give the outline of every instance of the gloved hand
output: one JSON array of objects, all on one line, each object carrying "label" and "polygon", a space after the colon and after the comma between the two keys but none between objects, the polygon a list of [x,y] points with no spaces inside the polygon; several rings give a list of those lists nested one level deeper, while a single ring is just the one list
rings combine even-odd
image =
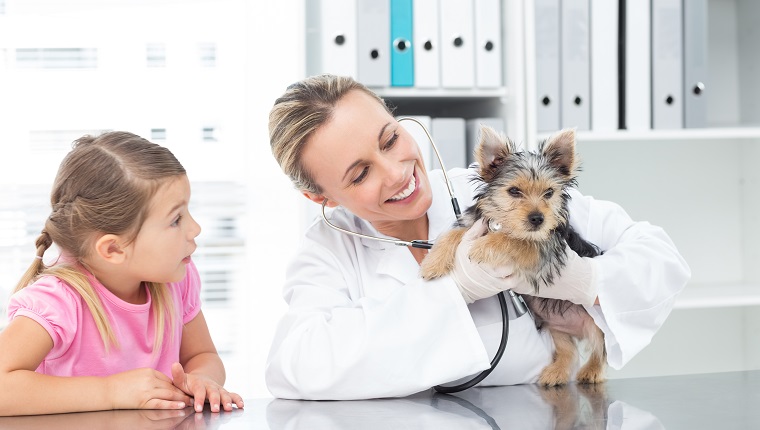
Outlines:
[{"label": "gloved hand", "polygon": [[456,250],[454,268],[451,275],[465,300],[469,304],[475,301],[492,296],[502,291],[511,289],[521,282],[518,276],[512,276],[515,267],[509,265],[493,268],[486,265],[472,262],[469,258],[469,253],[474,241],[485,234],[487,230],[487,224],[481,219],[473,224],[463,236]]},{"label": "gloved hand", "polygon": [[554,284],[546,286],[541,286],[537,293],[527,282],[516,283],[512,289],[516,293],[554,299],[566,300],[577,304],[590,306],[594,304],[598,295],[596,287],[596,271],[595,264],[591,258],[581,257],[566,245],[566,265],[554,279]]}]

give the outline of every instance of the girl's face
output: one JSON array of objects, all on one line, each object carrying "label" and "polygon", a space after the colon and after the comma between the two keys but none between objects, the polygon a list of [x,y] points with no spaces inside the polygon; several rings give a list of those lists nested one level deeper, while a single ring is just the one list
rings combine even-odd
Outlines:
[{"label": "girl's face", "polygon": [[342,205],[353,213],[379,227],[386,223],[418,219],[426,213],[432,202],[432,193],[419,147],[412,137],[385,109],[377,100],[361,91],[356,90],[348,93],[336,104],[331,120],[322,125],[312,136],[302,152],[303,164],[323,191],[323,196],[304,192],[308,198],[320,203],[325,196],[331,206]]},{"label": "girl's face", "polygon": [[186,266],[196,248],[195,239],[200,233],[201,229],[189,213],[190,185],[187,177],[183,175],[162,184],[152,199],[147,217],[135,240],[129,246],[132,250],[128,265],[128,272],[140,281],[161,282],[177,282],[185,278]]}]

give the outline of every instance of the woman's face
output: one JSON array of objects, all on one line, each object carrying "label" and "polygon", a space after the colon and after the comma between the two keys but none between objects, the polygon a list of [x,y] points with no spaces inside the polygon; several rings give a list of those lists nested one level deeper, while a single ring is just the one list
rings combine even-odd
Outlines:
[{"label": "woman's face", "polygon": [[432,195],[420,149],[412,137],[385,109],[377,100],[361,91],[355,90],[348,93],[336,104],[332,118],[315,131],[302,152],[303,164],[323,191],[323,195],[303,193],[309,198],[319,203],[326,197],[331,206],[342,205],[358,216],[378,226],[384,223],[418,219],[426,213],[432,202]]}]

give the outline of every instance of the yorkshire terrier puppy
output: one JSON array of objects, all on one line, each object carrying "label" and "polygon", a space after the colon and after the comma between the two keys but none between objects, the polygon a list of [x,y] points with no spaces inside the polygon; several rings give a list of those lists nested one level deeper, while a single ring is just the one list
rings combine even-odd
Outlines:
[{"label": "yorkshire terrier puppy", "polygon": [[[462,220],[451,230],[441,235],[421,265],[421,273],[424,279],[433,279],[450,273],[454,267],[456,249],[466,231],[477,219],[483,219],[489,227],[487,233],[473,242],[469,255],[471,261],[497,267],[511,264],[516,268],[512,276],[520,276],[537,292],[542,288],[551,288],[555,277],[560,275],[566,261],[565,244],[582,257],[593,257],[601,254],[597,247],[581,238],[571,227],[568,221],[568,202],[570,198],[567,189],[576,185],[577,160],[575,153],[575,130],[569,129],[561,130],[540,144],[537,152],[517,150],[513,142],[489,127],[484,126],[474,155],[480,166],[478,181],[482,182],[474,205],[463,213]],[[603,383],[606,357],[603,334],[583,307],[567,301],[522,295],[535,319],[537,328],[549,330],[555,344],[554,361],[542,371],[538,382],[546,387],[567,384],[578,356],[575,340],[586,340],[590,350],[589,359],[575,377],[579,383]]]}]

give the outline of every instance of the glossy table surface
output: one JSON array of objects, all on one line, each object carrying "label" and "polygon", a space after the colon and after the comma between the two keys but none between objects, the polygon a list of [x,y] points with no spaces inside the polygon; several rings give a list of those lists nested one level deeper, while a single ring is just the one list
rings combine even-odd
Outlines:
[{"label": "glossy table surface", "polygon": [[22,417],[0,417],[0,429],[267,429],[357,429],[361,430],[384,429],[521,429],[760,429],[760,370],[737,372],[612,380],[597,386],[570,385],[562,388],[544,389],[535,385],[477,388],[453,395],[425,392],[405,398],[352,401],[299,401],[276,399],[247,399],[245,409],[213,414],[207,410],[197,415],[189,409],[182,411],[113,411]]}]

